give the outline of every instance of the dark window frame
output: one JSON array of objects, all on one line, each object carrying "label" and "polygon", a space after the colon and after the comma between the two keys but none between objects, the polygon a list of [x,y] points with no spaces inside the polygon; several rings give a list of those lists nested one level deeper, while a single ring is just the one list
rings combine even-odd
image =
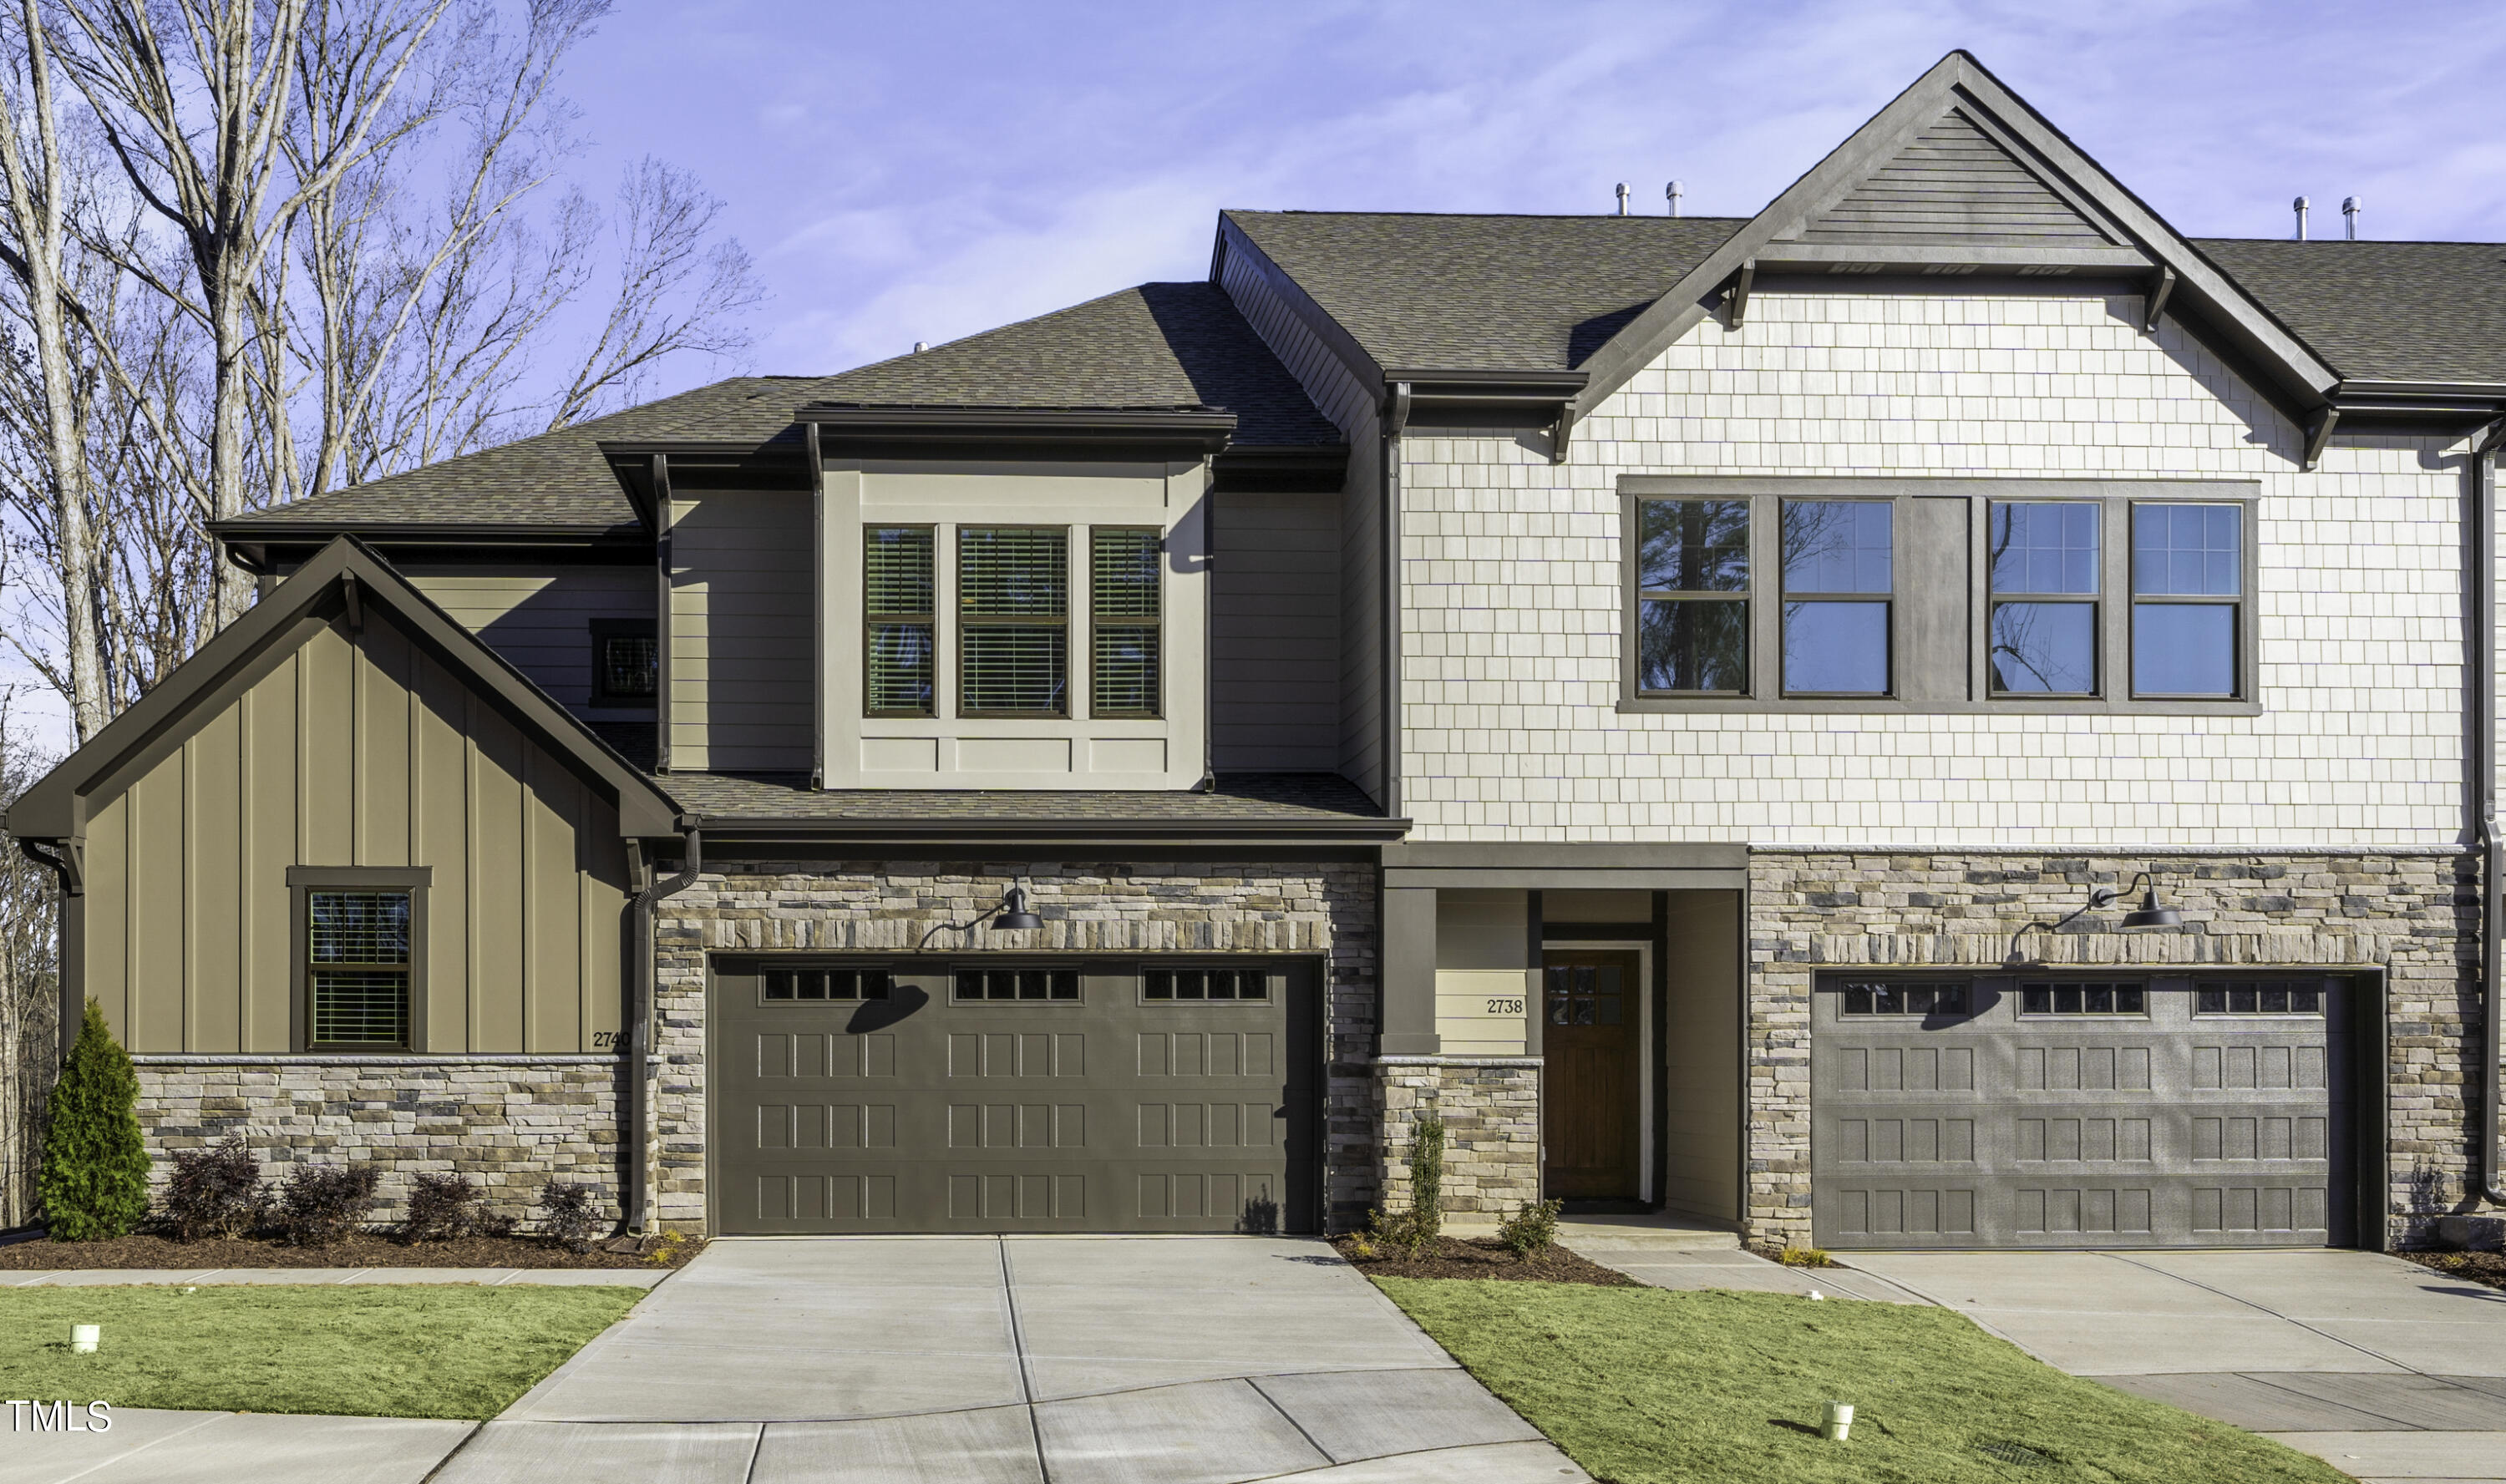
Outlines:
[{"label": "dark window frame", "polygon": [[[1082,679],[1082,666],[1075,662],[1072,646],[1074,597],[1073,552],[1086,544],[1072,541],[1073,525],[1030,522],[957,523],[951,527],[953,550],[951,618],[956,658],[954,717],[972,720],[1052,721],[1076,720],[1073,692]],[[1054,618],[1020,616],[969,616],[966,610],[965,564],[969,533],[994,531],[1046,532],[1060,537],[1063,572],[1061,614]],[[967,704],[968,665],[966,648],[969,635],[977,629],[1029,627],[1058,632],[1062,641],[1060,704],[1054,710],[978,708]]]},{"label": "dark window frame", "polygon": [[[663,668],[660,652],[659,624],[656,619],[612,618],[589,619],[591,681],[589,692],[591,706],[652,710],[658,708]],[[613,691],[608,685],[609,667],[606,661],[607,647],[613,638],[641,638],[651,641],[655,647],[653,693],[632,696]]]},{"label": "dark window frame", "polygon": [[[1621,714],[1736,713],[2260,716],[2257,640],[2251,617],[2259,606],[2259,480],[2191,479],[1622,475],[1617,480],[1621,511]],[[1779,557],[1778,502],[1784,498],[1896,500],[1890,649],[1892,695],[1787,695],[1780,692],[1780,601],[1767,602],[1761,575]],[[1748,691],[1735,693],[1639,690],[1638,501],[1653,499],[1749,499],[1752,605]],[[2238,644],[2238,695],[2227,698],[2133,695],[2130,689],[2130,510],[2133,504],[2238,505],[2243,594]],[[2088,499],[2100,504],[2100,597],[2096,628],[2098,688],[2094,694],[1997,692],[1989,689],[1989,504]],[[1910,593],[1964,592],[1963,654],[1938,633],[1916,634],[1925,618],[1910,611]],[[1964,504],[1966,550],[1935,549],[1920,540],[1925,527],[1915,507],[1942,502]]]},{"label": "dark window frame", "polygon": [[[1840,496],[1783,496],[1774,501],[1777,576],[1777,642],[1773,655],[1780,694],[1786,699],[1807,698],[1864,700],[1893,699],[1898,693],[1897,602],[1899,580],[1900,501],[1885,494]],[[1790,552],[1784,548],[1791,508],[1813,505],[1875,505],[1886,507],[1890,512],[1889,585],[1884,591],[1861,592],[1809,589],[1795,591],[1790,584]],[[1794,604],[1877,604],[1882,608],[1882,649],[1886,673],[1883,686],[1875,691],[1825,691],[1792,686],[1787,659],[1789,627]]]},{"label": "dark window frame", "polygon": [[[1762,671],[1757,621],[1764,607],[1757,590],[1765,555],[1759,540],[1759,512],[1756,503],[1744,497],[1702,495],[1629,496],[1623,502],[1629,590],[1624,646],[1628,654],[1625,682],[1629,695],[1690,701],[1753,695]],[[1643,585],[1641,552],[1644,505],[1651,503],[1735,503],[1746,506],[1743,560],[1745,575],[1742,586],[1733,589],[1650,587]],[[1641,638],[1646,604],[1701,603],[1737,605],[1747,636],[1743,646],[1740,687],[1729,689],[1647,689],[1642,685]]]},{"label": "dark window frame", "polygon": [[[1066,960],[1042,963],[950,963],[939,972],[948,983],[947,1002],[953,1007],[1019,1007],[1077,1009],[1089,1003],[1086,985],[1089,974],[1084,965]],[[1046,996],[996,996],[989,994],[989,975],[1011,975],[1014,986],[1018,975],[1038,974],[1048,976]],[[985,994],[980,997],[967,997],[960,992],[968,975],[985,976]],[[1052,992],[1060,987],[1052,980],[1064,974],[1070,978],[1072,992],[1065,997]]]},{"label": "dark window frame", "polygon": [[[428,1044],[426,1028],[428,937],[427,897],[432,877],[432,867],[326,867],[298,866],[287,868],[286,883],[290,895],[291,1046],[296,1053],[344,1057],[422,1054]],[[404,1041],[398,1044],[317,1042],[312,1034],[314,1022],[309,946],[311,896],[316,892],[402,892],[410,898],[410,957],[406,972],[408,984]]]},{"label": "dark window frame", "polygon": [[[2013,981],[2014,1020],[2054,1020],[2102,1023],[2120,1020],[2150,1020],[2153,988],[2152,977],[2145,973],[2107,973],[2087,972],[2052,975],[2021,975]],[[2041,988],[2056,993],[2064,987],[2085,989],[2095,986],[2137,992],[2140,1004],[2138,1009],[2032,1009],[2027,1007],[2028,991]]]},{"label": "dark window frame", "polygon": [[[2086,699],[2102,695],[2106,659],[2111,651],[2104,629],[2108,601],[2105,564],[2112,545],[2106,501],[2095,497],[2058,495],[2040,499],[1995,497],[1985,502],[1984,577],[1983,690],[1997,701],[2028,703]],[[1993,585],[1992,515],[2003,506],[2084,506],[2096,512],[2096,584],[2088,593],[2044,591],[2025,588],[2003,590]],[[2002,608],[2024,605],[2085,607],[2091,614],[2090,684],[2084,690],[2032,690],[2003,689],[1992,683],[1997,618]]]},{"label": "dark window frame", "polygon": [[[1977,977],[1969,973],[1919,977],[1836,975],[1833,991],[1837,996],[1838,1018],[1885,1023],[1945,1017],[1964,1019],[1976,1012]],[[1867,994],[1872,990],[1926,991],[1933,997],[1925,1008],[1854,1008],[1853,998],[1857,991]],[[1954,1004],[1944,1007],[1939,1000],[1940,991],[1955,990]]]},{"label": "dark window frame", "polygon": [[[865,520],[862,527],[862,715],[866,718],[936,719],[941,703],[942,678],[939,665],[941,590],[940,576],[940,527],[932,522]],[[871,608],[870,564],[874,546],[870,533],[879,530],[921,530],[929,536],[931,607],[917,614],[891,613]],[[873,706],[874,661],[877,629],[884,624],[917,624],[927,629],[931,648],[930,702],[922,708],[877,708]]]},{"label": "dark window frame", "polygon": [[[1285,993],[1284,976],[1275,960],[1265,958],[1252,965],[1238,963],[1144,961],[1139,967],[1134,999],[1138,1005],[1165,1008],[1271,1008],[1280,1004]],[[1187,996],[1170,992],[1164,997],[1152,994],[1152,982],[1160,975],[1223,973],[1237,974],[1237,992],[1224,997]],[[1260,995],[1240,994],[1241,981],[1246,977],[1260,980],[1263,989]]]},{"label": "dark window frame", "polygon": [[[2125,538],[2130,544],[2123,605],[2130,608],[2126,620],[2135,631],[2138,612],[2144,606],[2212,606],[2229,608],[2231,618],[2230,654],[2233,677],[2230,691],[2222,697],[2181,692],[2142,692],[2138,688],[2136,635],[2127,633],[2128,644],[2133,647],[2118,685],[2134,698],[2175,701],[2212,699],[2232,701],[2244,698],[2252,689],[2254,669],[2247,650],[2256,575],[2254,508],[2230,500],[2131,500],[2124,512]],[[2238,591],[2233,595],[2203,594],[2141,593],[2136,519],[2139,510],[2164,506],[2223,506],[2237,510],[2238,529]]]}]

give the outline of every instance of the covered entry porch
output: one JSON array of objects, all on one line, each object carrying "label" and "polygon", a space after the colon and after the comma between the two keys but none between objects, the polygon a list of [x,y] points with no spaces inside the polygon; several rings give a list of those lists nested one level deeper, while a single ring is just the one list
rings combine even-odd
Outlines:
[{"label": "covered entry porch", "polygon": [[1735,846],[1467,846],[1423,844],[1386,850],[1383,885],[1383,1004],[1378,1056],[1387,1200],[1406,1203],[1411,1131],[1431,1111],[1447,1123],[1446,1210],[1457,1216],[1507,1214],[1525,1201],[1558,1197],[1572,1214],[1661,1213],[1737,1230],[1743,1215],[1745,848]]}]

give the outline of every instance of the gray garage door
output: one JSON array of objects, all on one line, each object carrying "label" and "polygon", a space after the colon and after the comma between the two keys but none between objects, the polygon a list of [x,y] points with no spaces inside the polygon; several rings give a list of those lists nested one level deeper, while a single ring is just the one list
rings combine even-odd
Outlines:
[{"label": "gray garage door", "polygon": [[1313,967],[1302,962],[1099,964],[913,959],[881,962],[765,957],[716,961],[712,1026],[712,1164],[718,1229],[727,1233],[1311,1230],[1319,1225],[1319,995]]},{"label": "gray garage door", "polygon": [[2316,1246],[2351,1241],[2346,979],[2320,976],[2126,977],[1822,975],[1813,996],[1812,1114],[1813,1214],[1816,1241],[1827,1247],[2136,1247]]}]

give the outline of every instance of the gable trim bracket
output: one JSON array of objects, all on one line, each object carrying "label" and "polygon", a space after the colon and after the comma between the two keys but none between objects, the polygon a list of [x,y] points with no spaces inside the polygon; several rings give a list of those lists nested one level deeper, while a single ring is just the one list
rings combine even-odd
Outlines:
[{"label": "gable trim bracket", "polygon": [[2315,471],[2341,419],[2341,408],[2328,404],[2314,411],[2308,424],[2301,465],[2302,471],[2310,473]]},{"label": "gable trim bracket", "polygon": [[1743,261],[1736,271],[1725,297],[1729,329],[1737,330],[1743,325],[1749,299],[1756,274],[1757,261],[1752,258]]},{"label": "gable trim bracket", "polygon": [[2177,282],[2177,276],[2173,268],[2161,265],[2147,294],[2143,329],[2144,335],[2154,335]]}]

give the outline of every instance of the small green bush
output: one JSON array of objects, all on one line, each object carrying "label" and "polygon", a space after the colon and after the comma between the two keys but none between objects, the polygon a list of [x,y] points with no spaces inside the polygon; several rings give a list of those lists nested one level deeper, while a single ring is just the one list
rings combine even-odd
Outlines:
[{"label": "small green bush", "polygon": [[1778,1254],[1778,1262],[1791,1267],[1825,1268],[1837,1265],[1827,1251],[1813,1247],[1787,1246]]},{"label": "small green bush", "polygon": [[1447,1130],[1442,1116],[1431,1113],[1417,1122],[1413,1132],[1409,1153],[1412,1186],[1411,1218],[1416,1252],[1429,1248],[1441,1236],[1441,1208]]},{"label": "small green bush", "polygon": [[1557,1225],[1562,1207],[1562,1199],[1524,1203],[1498,1227],[1498,1239],[1522,1261],[1530,1261],[1547,1254],[1556,1244]]},{"label": "small green bush", "polygon": [[54,1091],[38,1187],[49,1234],[56,1241],[105,1241],[130,1233],[149,1213],[149,1160],[135,1112],[140,1087],[127,1053],[115,1042],[99,1004],[90,998],[76,1043]]}]

